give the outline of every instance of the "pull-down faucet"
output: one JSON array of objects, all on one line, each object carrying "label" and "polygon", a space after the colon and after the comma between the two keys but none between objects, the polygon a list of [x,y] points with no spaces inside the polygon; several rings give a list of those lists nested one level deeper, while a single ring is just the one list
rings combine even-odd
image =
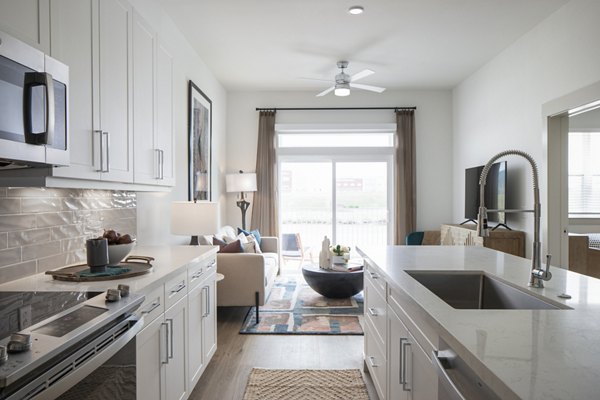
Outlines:
[{"label": "pull-down faucet", "polygon": [[534,202],[533,210],[491,210],[499,212],[512,212],[519,213],[532,212],[534,215],[534,232],[532,262],[531,273],[529,279],[528,286],[539,288],[544,288],[543,281],[549,281],[553,275],[549,272],[551,255],[547,255],[546,262],[546,268],[542,270],[541,259],[540,224],[541,208],[538,181],[538,171],[536,163],[530,155],[520,150],[507,150],[497,154],[490,159],[484,167],[480,179],[480,205],[478,214],[477,229],[478,236],[483,237],[489,237],[489,231],[487,221],[487,210],[485,206],[485,200],[484,196],[488,173],[493,163],[499,158],[510,155],[516,155],[524,158],[531,164],[533,178]]}]

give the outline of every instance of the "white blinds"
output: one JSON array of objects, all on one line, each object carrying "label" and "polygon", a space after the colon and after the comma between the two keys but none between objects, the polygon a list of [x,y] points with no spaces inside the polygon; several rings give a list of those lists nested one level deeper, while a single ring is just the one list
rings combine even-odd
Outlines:
[{"label": "white blinds", "polygon": [[569,214],[582,216],[589,215],[600,215],[600,132],[569,132],[569,162],[568,177],[569,193],[568,197],[569,205]]}]

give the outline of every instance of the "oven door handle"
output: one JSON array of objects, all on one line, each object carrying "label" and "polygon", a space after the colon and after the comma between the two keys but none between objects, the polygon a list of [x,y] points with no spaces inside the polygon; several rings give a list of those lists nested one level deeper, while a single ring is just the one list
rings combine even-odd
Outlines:
[{"label": "oven door handle", "polygon": [[[58,397],[101,366],[130,342],[140,332],[144,325],[144,321],[143,316],[132,315],[117,326],[122,327],[114,330],[119,331],[125,325],[129,326],[128,330],[109,345],[70,372],[56,378],[52,385],[44,385],[43,389],[31,397],[31,399],[40,400]],[[76,359],[90,347],[94,346],[95,340],[83,349],[75,353],[65,360],[61,361],[43,374],[37,379],[22,388],[8,399],[19,399],[35,387],[40,387],[40,381],[44,380],[49,381],[61,371],[67,369],[70,364],[74,364]],[[104,334],[99,338],[104,338]]]}]

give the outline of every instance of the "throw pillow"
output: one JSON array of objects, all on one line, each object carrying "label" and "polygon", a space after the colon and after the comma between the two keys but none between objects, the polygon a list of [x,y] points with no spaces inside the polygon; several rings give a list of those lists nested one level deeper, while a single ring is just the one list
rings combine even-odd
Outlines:
[{"label": "throw pillow", "polygon": [[254,252],[258,254],[262,254],[262,249],[261,251],[260,245],[256,237],[252,234],[249,235],[245,237],[248,239],[248,243],[253,245],[254,247]]},{"label": "throw pillow", "polygon": [[202,245],[209,245],[213,244],[213,236],[211,235],[199,235],[199,244]]},{"label": "throw pillow", "polygon": [[243,252],[243,249],[241,244],[239,240],[233,241],[235,242],[227,243],[225,242],[215,238],[213,238],[213,245],[218,245],[220,248],[218,252],[219,253],[239,253]]},{"label": "throw pillow", "polygon": [[222,240],[223,241],[226,243],[230,243],[234,242],[239,239],[236,237],[232,237],[225,235],[223,235]]},{"label": "throw pillow", "polygon": [[261,242],[261,236],[259,230],[257,229],[249,231],[242,229],[238,227],[238,235],[239,233],[243,233],[247,236],[251,235],[252,233],[256,239],[256,241],[260,246]]}]

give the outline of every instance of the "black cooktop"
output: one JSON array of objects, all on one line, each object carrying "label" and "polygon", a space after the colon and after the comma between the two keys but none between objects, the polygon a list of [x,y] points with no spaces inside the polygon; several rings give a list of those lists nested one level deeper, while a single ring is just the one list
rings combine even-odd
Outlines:
[{"label": "black cooktop", "polygon": [[52,316],[87,300],[103,292],[45,292],[39,291],[37,292],[0,292],[0,339],[7,337],[12,333],[20,331],[40,322]]}]

